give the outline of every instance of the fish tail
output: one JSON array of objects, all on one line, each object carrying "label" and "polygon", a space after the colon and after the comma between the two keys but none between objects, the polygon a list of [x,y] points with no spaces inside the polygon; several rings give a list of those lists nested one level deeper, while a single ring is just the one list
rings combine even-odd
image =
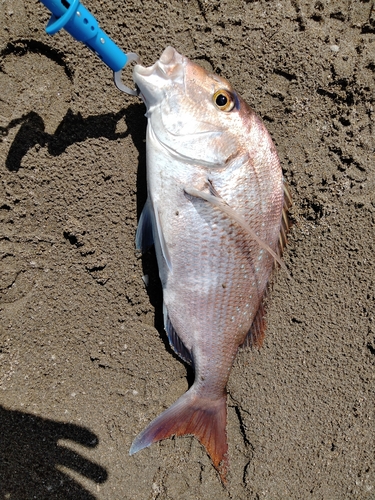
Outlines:
[{"label": "fish tail", "polygon": [[228,460],[227,453],[228,449],[226,429],[227,417],[226,394],[217,400],[203,398],[196,393],[194,386],[171,406],[149,424],[135,439],[128,454],[132,455],[155,442],[173,436],[194,435],[205,448],[220,476],[222,481],[226,484],[226,475],[228,467]]}]

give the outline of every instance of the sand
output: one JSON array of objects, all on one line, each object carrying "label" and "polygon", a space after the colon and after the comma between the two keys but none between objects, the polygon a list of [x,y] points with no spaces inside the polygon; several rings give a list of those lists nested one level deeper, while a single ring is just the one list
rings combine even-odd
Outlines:
[{"label": "sand", "polygon": [[[44,30],[50,14],[40,2],[8,0],[0,5],[0,162],[1,176],[0,199],[0,498],[5,499],[95,499],[99,500],[144,499],[375,499],[375,263],[375,134],[374,111],[375,77],[375,10],[373,0],[265,1],[213,0],[128,2],[89,0],[84,4],[99,20],[101,26],[124,51],[138,51],[145,65],[155,62],[167,44],[228,79],[264,120],[276,144],[284,173],[293,193],[292,228],[284,258],[290,277],[281,269],[275,278],[270,296],[266,341],[261,351],[240,350],[228,384],[228,437],[231,468],[227,488],[223,486],[203,447],[192,437],[169,439],[129,457],[130,444],[141,429],[186,390],[192,375],[171,351],[163,334],[161,293],[155,259],[151,251],[141,259],[133,247],[137,221],[146,197],[145,168],[145,108],[138,98],[120,93],[113,84],[111,72],[97,57],[63,31],[50,38]],[[130,85],[131,71],[124,71],[123,80]],[[150,276],[147,290],[141,276]]]}]

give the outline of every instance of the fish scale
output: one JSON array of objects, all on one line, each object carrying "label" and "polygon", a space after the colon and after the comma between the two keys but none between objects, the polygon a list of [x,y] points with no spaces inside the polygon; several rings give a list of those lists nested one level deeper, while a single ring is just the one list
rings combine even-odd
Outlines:
[{"label": "fish scale", "polygon": [[275,260],[281,261],[277,254],[284,201],[284,188],[281,168],[271,139],[262,122],[238,95],[226,80],[207,72],[169,46],[154,65],[148,68],[137,65],[134,70],[134,79],[147,108],[148,127],[146,144],[148,199],[140,219],[136,237],[137,247],[144,251],[150,242],[154,242],[163,292],[165,328],[172,347],[183,359],[192,364],[195,374],[194,384],[174,404],[150,423],[134,440],[129,454],[135,453],[161,439],[188,434],[196,436],[205,447],[221,477],[225,483],[228,466],[226,387],[232,365],[239,347],[244,341],[253,324],[256,344],[260,342],[264,326],[262,301]]}]

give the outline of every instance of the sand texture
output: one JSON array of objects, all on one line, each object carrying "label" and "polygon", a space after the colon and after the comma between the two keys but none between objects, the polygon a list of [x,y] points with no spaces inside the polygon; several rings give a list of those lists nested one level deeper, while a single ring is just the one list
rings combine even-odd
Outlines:
[{"label": "sand texture", "polygon": [[[139,52],[145,65],[153,64],[168,44],[207,68],[225,76],[264,120],[276,144],[284,173],[293,193],[292,228],[284,259],[291,276],[280,270],[270,293],[267,337],[261,351],[240,350],[228,384],[228,436],[231,469],[227,488],[223,487],[209,457],[196,439],[189,437],[165,440],[129,458],[128,452],[135,435],[187,389],[191,375],[169,348],[162,329],[162,302],[156,262],[151,251],[141,259],[133,247],[137,222],[146,197],[145,166],[145,107],[138,98],[125,95],[114,88],[111,71],[93,54],[64,31],[50,38],[44,30],[50,14],[39,1],[4,0],[0,6],[0,433],[0,499],[29,500],[284,499],[308,500],[375,499],[375,56],[375,9],[373,0],[331,0],[249,1],[231,0],[110,1],[88,0],[84,3],[122,50]],[[124,82],[131,84],[130,71],[124,71]],[[147,290],[141,276],[150,276]]]}]

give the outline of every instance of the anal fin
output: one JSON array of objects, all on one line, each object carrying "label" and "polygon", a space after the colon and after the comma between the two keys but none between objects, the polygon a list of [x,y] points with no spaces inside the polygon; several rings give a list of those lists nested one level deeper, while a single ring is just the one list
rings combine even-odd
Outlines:
[{"label": "anal fin", "polygon": [[163,304],[164,322],[164,326],[167,333],[169,342],[172,348],[177,355],[184,361],[190,365],[193,365],[193,361],[192,356],[190,352],[183,343],[180,338],[173,326],[169,317],[165,304]]}]

